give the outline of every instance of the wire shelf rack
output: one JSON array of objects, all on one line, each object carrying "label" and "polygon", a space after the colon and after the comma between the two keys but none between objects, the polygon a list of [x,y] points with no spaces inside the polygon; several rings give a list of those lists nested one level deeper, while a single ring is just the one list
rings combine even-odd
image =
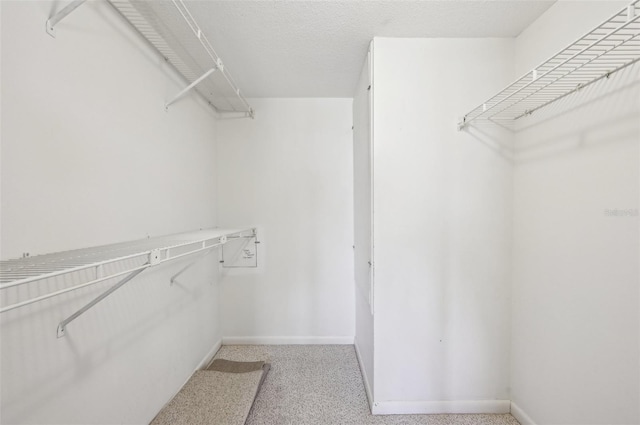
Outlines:
[{"label": "wire shelf rack", "polygon": [[[241,238],[256,238],[256,228],[245,228],[243,229],[210,229],[121,243],[36,256],[4,261],[0,261],[0,291],[52,278],[73,274],[75,285],[51,291],[10,304],[0,306],[0,313],[12,310],[118,277],[128,276],[156,265],[198,253],[202,253],[224,244],[230,239]],[[2,296],[4,302],[8,297]]]},{"label": "wire shelf rack", "polygon": [[486,101],[467,113],[458,124],[459,131],[476,120],[489,120],[507,125],[579,90],[639,61],[640,57],[640,0],[636,0],[573,43]]},{"label": "wire shelf rack", "polygon": [[186,89],[165,105],[168,106],[191,89],[195,89],[216,111],[224,113],[240,113],[248,117],[253,117],[253,110],[219,57],[182,0],[160,1],[136,0],[109,0],[110,4],[153,46],[157,49],[160,53],[190,84]]}]

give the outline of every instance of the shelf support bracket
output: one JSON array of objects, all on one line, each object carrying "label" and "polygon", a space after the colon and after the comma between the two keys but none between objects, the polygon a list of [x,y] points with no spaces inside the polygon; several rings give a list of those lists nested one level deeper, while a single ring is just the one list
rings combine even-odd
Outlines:
[{"label": "shelf support bracket", "polygon": [[174,103],[185,95],[189,91],[219,68],[212,68],[206,72],[200,77],[194,81],[181,91],[171,100],[165,104],[165,109],[168,109],[169,106]]},{"label": "shelf support bracket", "polygon": [[194,265],[204,258],[205,256],[211,252],[213,248],[216,248],[220,245],[216,244],[211,246],[198,258],[181,269],[175,274],[170,278],[170,286],[172,286],[175,282],[178,277],[193,266]]},{"label": "shelf support bracket", "polygon": [[254,119],[254,112],[252,108],[251,110],[247,112],[239,111],[224,111],[218,112],[218,118],[223,119],[234,119],[249,118]]},{"label": "shelf support bracket", "polygon": [[466,126],[467,125],[466,122],[467,117],[465,115],[462,120],[458,123],[457,128],[458,126],[458,131],[462,131]]},{"label": "shelf support bracket", "polygon": [[53,16],[49,18],[46,22],[46,32],[51,36],[55,38],[56,36],[55,30],[55,26],[63,19],[86,1],[87,0],[75,0],[69,4]]},{"label": "shelf support bracket", "polygon": [[145,265],[129,274],[125,278],[97,297],[80,309],[70,316],[59,323],[57,330],[57,337],[60,338],[66,335],[66,326],[71,322],[87,311],[115,291],[134,278],[149,267],[152,263],[146,263]]}]

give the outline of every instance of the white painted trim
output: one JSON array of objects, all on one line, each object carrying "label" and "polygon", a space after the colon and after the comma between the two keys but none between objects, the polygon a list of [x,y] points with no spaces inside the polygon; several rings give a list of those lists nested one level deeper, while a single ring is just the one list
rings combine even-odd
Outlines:
[{"label": "white painted trim", "polygon": [[511,401],[511,415],[515,417],[518,422],[522,425],[536,425],[534,421],[515,403]]},{"label": "white painted trim", "polygon": [[355,350],[360,369],[363,380],[366,393],[369,404],[370,410],[373,411],[373,397],[370,385],[363,362],[361,357],[359,348],[358,348],[357,339],[354,343]]},{"label": "white painted trim", "polygon": [[292,336],[264,337],[260,336],[244,337],[222,337],[222,345],[350,345],[354,344],[354,336],[337,336],[333,337],[321,336]]},{"label": "white painted trim", "polygon": [[374,402],[372,414],[377,415],[404,414],[502,414],[510,412],[511,404],[510,400],[454,400],[450,401],[396,401]]},{"label": "white painted trim", "polygon": [[199,370],[203,369],[209,365],[213,359],[213,358],[222,345],[222,339],[219,339],[214,345],[212,348],[205,356],[198,365],[196,369],[195,368],[194,373]]}]

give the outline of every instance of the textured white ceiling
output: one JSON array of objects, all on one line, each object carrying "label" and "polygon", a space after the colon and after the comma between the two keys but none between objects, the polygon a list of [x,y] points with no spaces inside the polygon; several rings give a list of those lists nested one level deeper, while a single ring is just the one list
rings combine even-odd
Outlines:
[{"label": "textured white ceiling", "polygon": [[301,0],[225,0],[187,0],[185,3],[246,97],[352,97],[370,40],[375,36],[398,37],[515,37],[555,2],[546,0],[470,1],[344,0],[305,1]]}]

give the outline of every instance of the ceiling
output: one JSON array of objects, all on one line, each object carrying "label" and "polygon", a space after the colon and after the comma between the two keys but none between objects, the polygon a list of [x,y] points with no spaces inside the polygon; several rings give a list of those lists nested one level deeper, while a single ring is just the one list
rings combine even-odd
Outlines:
[{"label": "ceiling", "polygon": [[398,37],[516,37],[556,1],[542,0],[424,0],[420,1],[396,0],[327,0],[320,1],[288,0],[184,0],[185,3],[246,97],[352,97],[366,54],[369,42],[375,36]]}]

